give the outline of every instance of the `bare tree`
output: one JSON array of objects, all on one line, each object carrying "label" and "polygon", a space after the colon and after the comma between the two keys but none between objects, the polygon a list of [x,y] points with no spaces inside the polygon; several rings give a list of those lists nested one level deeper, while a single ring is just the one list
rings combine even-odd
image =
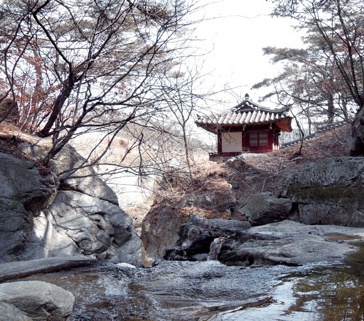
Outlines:
[{"label": "bare tree", "polygon": [[182,138],[182,141],[184,156],[190,178],[191,180],[193,177],[193,173],[192,168],[193,164],[192,155],[190,151],[191,147],[190,139],[194,138],[190,136],[190,130],[192,125],[194,125],[194,115],[199,109],[199,101],[204,100],[207,94],[197,94],[194,89],[195,83],[199,81],[200,77],[197,70],[192,71],[181,66],[177,69],[176,69],[170,77],[163,77],[161,80],[161,88],[163,95],[163,99],[167,114],[171,116],[169,119],[169,126],[176,124],[177,126],[174,131],[182,133],[178,135]]},{"label": "bare tree", "polygon": [[94,1],[89,0],[73,1],[19,1],[6,0],[0,5],[1,21],[8,27],[0,35],[0,42],[3,55],[2,59],[1,80],[18,103],[24,127],[36,131],[40,137],[52,137],[52,146],[43,160],[43,164],[47,164],[71,139],[86,132],[103,132],[100,140],[106,139],[110,142],[129,123],[138,122],[146,125],[162,111],[158,104],[161,94],[157,89],[156,84],[163,75],[174,66],[180,56],[181,45],[185,45],[185,37],[182,33],[190,23],[186,17],[193,7],[180,0],[150,1],[120,0]]},{"label": "bare tree", "polygon": [[[364,120],[364,34],[363,26],[364,16],[364,3],[359,0],[336,0],[332,1],[324,0],[301,0],[297,1],[287,0],[270,0],[275,6],[274,14],[280,16],[287,16],[297,20],[301,29],[307,31],[307,39],[316,45],[316,52],[320,52],[325,60],[331,62],[329,69],[334,71],[327,75],[324,80],[328,83],[327,79],[336,81],[331,81],[331,87],[334,83],[339,84],[338,98],[341,107],[346,108],[349,101],[355,104],[357,110],[356,115],[352,124],[352,132],[350,146],[351,155],[364,155],[364,132],[363,128]],[[329,103],[332,96],[329,96]]]}]

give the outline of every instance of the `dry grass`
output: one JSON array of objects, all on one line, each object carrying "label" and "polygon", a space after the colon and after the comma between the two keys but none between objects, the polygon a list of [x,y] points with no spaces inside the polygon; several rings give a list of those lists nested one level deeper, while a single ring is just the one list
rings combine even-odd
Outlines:
[{"label": "dry grass", "polygon": [[[208,217],[217,217],[226,218],[228,209],[219,208],[219,203],[225,204],[227,198],[231,197],[228,193],[231,184],[233,195],[236,201],[234,210],[230,209],[230,217],[236,219],[243,219],[236,210],[245,204],[251,196],[259,192],[271,192],[278,197],[281,190],[283,178],[287,172],[300,167],[305,164],[323,158],[348,155],[347,148],[347,140],[349,136],[350,126],[347,125],[322,133],[315,138],[304,142],[300,155],[298,153],[300,146],[298,145],[289,147],[266,154],[246,154],[218,163],[209,161],[195,166],[192,181],[187,179],[174,178],[174,182],[169,186],[162,188],[156,198],[156,203],[168,204],[180,211],[198,213]],[[214,193],[216,205],[215,210],[206,207],[198,201],[204,195],[210,195]]]}]

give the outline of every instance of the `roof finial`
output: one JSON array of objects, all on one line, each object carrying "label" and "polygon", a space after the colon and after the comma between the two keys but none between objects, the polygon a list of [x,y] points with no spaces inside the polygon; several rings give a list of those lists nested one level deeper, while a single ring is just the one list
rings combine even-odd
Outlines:
[{"label": "roof finial", "polygon": [[249,94],[247,92],[245,95],[245,100],[249,100]]}]

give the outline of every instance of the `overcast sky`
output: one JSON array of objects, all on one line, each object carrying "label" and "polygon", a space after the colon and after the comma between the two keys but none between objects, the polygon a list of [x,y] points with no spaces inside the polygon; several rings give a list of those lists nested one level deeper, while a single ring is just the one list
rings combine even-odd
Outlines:
[{"label": "overcast sky", "polygon": [[[281,18],[273,18],[269,16],[270,10],[269,2],[265,0],[200,0],[200,4],[206,4],[205,10],[199,12],[205,21],[198,25],[196,32],[196,37],[201,40],[198,45],[207,53],[204,59],[204,71],[210,75],[206,78],[216,88],[221,87],[226,83],[235,88],[234,94],[243,97],[248,92],[253,100],[257,101],[262,93],[249,89],[256,83],[267,77],[274,75],[277,67],[271,64],[268,56],[263,56],[262,48],[267,46],[286,47],[301,47],[300,37],[292,27],[292,21]],[[231,99],[233,105],[238,98],[228,94],[225,99]]]}]

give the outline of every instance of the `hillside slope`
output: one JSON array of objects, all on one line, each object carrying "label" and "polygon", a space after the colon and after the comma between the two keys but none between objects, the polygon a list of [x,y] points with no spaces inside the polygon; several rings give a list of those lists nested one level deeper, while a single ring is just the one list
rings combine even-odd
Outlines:
[{"label": "hillside slope", "polygon": [[274,152],[263,154],[246,154],[229,159],[224,162],[216,163],[208,161],[202,164],[196,164],[194,168],[193,179],[175,177],[171,172],[168,181],[160,182],[153,204],[143,223],[142,239],[148,255],[153,259],[163,256],[165,249],[174,245],[179,237],[178,233],[180,225],[188,221],[190,216],[196,214],[208,218],[216,218],[242,220],[246,219],[239,212],[239,208],[245,205],[251,196],[259,192],[271,192],[278,197],[281,189],[283,178],[287,172],[313,161],[324,158],[348,155],[347,146],[347,139],[349,135],[350,126],[346,125],[330,131],[323,132],[315,138],[305,141],[299,154],[300,145],[288,147]]}]

